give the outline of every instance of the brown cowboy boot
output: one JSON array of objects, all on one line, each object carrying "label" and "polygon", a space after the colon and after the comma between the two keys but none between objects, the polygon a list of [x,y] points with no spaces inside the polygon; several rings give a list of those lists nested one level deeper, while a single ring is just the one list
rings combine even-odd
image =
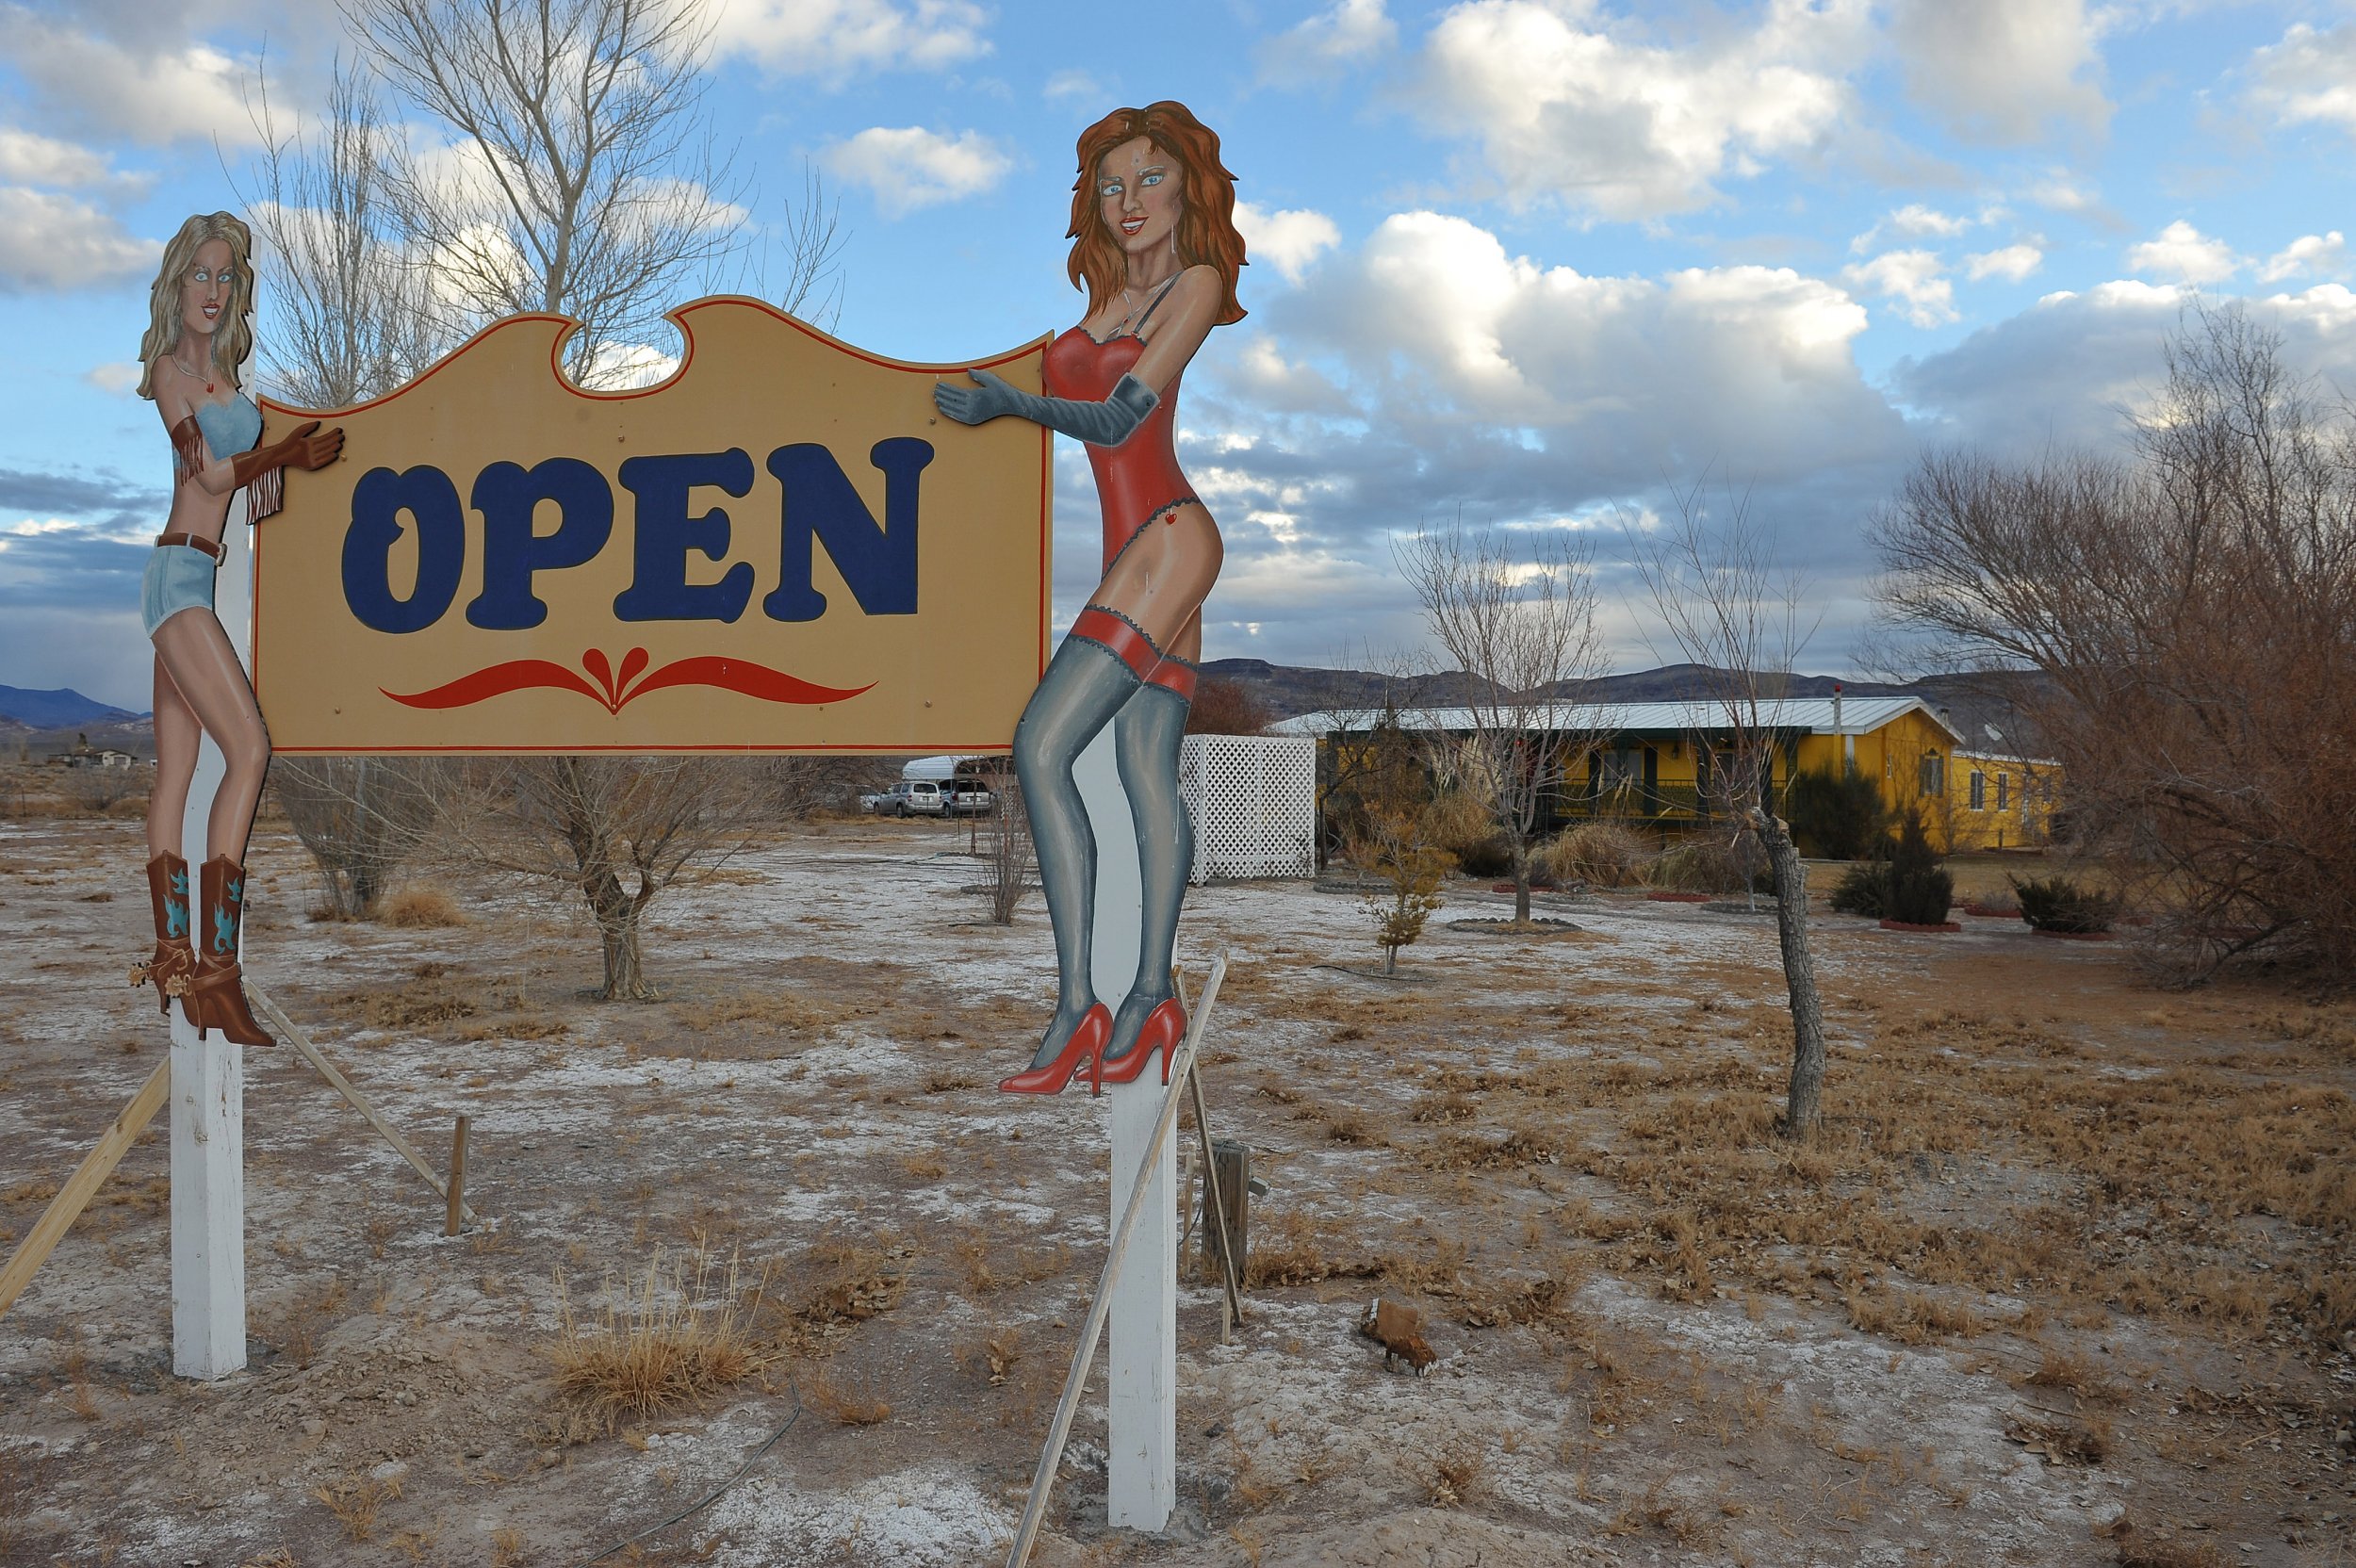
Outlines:
[{"label": "brown cowboy boot", "polygon": [[238,863],[222,855],[205,862],[199,870],[201,937],[198,942],[196,965],[185,1004],[198,1030],[220,1030],[235,1044],[265,1047],[278,1043],[254,1020],[243,992],[238,956],[238,936],[244,903],[245,873]]},{"label": "brown cowboy boot", "polygon": [[148,961],[133,966],[129,975],[132,986],[154,983],[158,991],[159,1010],[168,1014],[172,998],[185,995],[196,962],[189,936],[190,892],[188,864],[177,856],[167,852],[152,858],[146,868],[156,937],[155,952]]}]

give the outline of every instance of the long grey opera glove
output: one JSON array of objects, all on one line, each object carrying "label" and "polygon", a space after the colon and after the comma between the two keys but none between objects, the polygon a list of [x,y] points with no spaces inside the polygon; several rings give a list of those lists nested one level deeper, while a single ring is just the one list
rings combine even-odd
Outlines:
[{"label": "long grey opera glove", "polygon": [[969,387],[937,382],[933,394],[940,411],[961,423],[974,426],[1009,414],[1025,418],[1093,445],[1110,447],[1123,443],[1159,403],[1159,396],[1133,375],[1124,375],[1103,402],[1042,397],[1019,390],[990,370],[976,369],[969,373],[976,385]]},{"label": "long grey opera glove", "polygon": [[1176,932],[1192,859],[1192,826],[1179,786],[1180,755],[1190,702],[1167,687],[1148,682],[1137,691],[1115,719],[1116,760],[1137,830],[1142,899],[1138,971],[1129,994],[1116,1014],[1105,1057],[1118,1058],[1133,1049],[1153,1008],[1171,995],[1170,974]]},{"label": "long grey opera glove", "polygon": [[1019,722],[1012,748],[1055,941],[1058,971],[1058,1008],[1034,1065],[1052,1061],[1095,1003],[1090,969],[1097,847],[1072,772],[1079,755],[1139,688],[1141,680],[1121,659],[1102,645],[1083,637],[1068,636],[1058,648]]}]

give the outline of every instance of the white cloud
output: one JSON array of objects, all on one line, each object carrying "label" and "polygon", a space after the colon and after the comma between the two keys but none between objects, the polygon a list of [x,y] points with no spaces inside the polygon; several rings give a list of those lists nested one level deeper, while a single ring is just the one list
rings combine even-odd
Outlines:
[{"label": "white cloud", "polygon": [[1043,96],[1051,102],[1072,101],[1090,103],[1108,100],[1108,92],[1088,72],[1073,69],[1059,70],[1050,76],[1043,89]]},{"label": "white cloud", "polygon": [[0,180],[52,187],[83,188],[107,183],[111,174],[107,159],[94,149],[12,128],[0,128]]},{"label": "white cloud", "polygon": [[109,362],[94,367],[84,374],[83,381],[115,397],[127,395],[135,388],[142,374],[142,368],[139,364],[130,362]]},{"label": "white cloud", "polygon": [[1263,80],[1284,81],[1305,76],[1330,76],[1346,68],[1362,64],[1389,51],[1397,41],[1397,27],[1387,14],[1384,0],[1335,0],[1334,4],[1262,45],[1259,56]]},{"label": "white cloud", "polygon": [[1889,252],[1842,270],[1843,281],[1899,302],[1902,313],[1913,326],[1927,328],[1956,319],[1952,288],[1939,257],[1927,250],[1908,249]]},{"label": "white cloud", "polygon": [[[2058,447],[2112,445],[2124,434],[2120,412],[2147,409],[2166,382],[2162,345],[2182,329],[2191,288],[2125,279],[2048,295],[2026,311],[1972,334],[1961,345],[1923,360],[1901,362],[1891,376],[1895,392],[1942,437],[2013,455],[2034,455]],[[2344,384],[2356,380],[2356,293],[2340,285],[2318,285],[2304,291],[2249,302],[2254,319],[2282,330],[2285,366],[2295,373],[2326,373]]]},{"label": "white cloud", "polygon": [[1903,61],[1911,96],[1958,136],[1982,142],[2019,143],[2039,140],[2055,121],[2099,129],[2106,123],[2111,106],[2087,74],[2099,73],[2096,22],[2081,0],[1898,0],[1890,20],[1890,37]]},{"label": "white cloud", "polygon": [[1965,270],[1974,282],[1993,276],[2012,282],[2023,281],[2041,265],[2045,252],[2037,245],[2024,242],[1965,256]]},{"label": "white cloud", "polygon": [[161,243],[132,237],[117,219],[72,196],[0,185],[0,293],[42,292],[108,285],[151,274],[161,254]]},{"label": "white cloud", "polygon": [[653,385],[674,375],[681,362],[679,356],[649,345],[610,341],[599,345],[594,351],[585,377],[586,384],[601,389],[641,388]]},{"label": "white cloud", "polygon": [[2261,281],[2275,282],[2305,273],[2328,276],[2343,271],[2347,263],[2346,244],[2341,231],[2334,230],[2321,236],[2312,235],[2301,237],[2268,259],[2256,273]]},{"label": "white cloud", "polygon": [[2099,210],[2102,204],[2099,196],[2084,188],[2069,173],[2057,170],[2022,191],[2026,199],[2053,210],[2074,213]]},{"label": "white cloud", "polygon": [[990,52],[991,45],[982,31],[988,16],[983,8],[970,0],[718,0],[714,41],[721,52],[748,55],[773,73],[793,75],[828,75],[895,69],[941,70]]},{"label": "white cloud", "polygon": [[2280,123],[2323,122],[2356,135],[2356,23],[2322,31],[2303,23],[2292,25],[2279,43],[2255,50],[2249,66],[2250,101],[2272,111]]},{"label": "white cloud", "polygon": [[875,127],[827,146],[820,159],[842,179],[869,188],[885,215],[896,217],[924,206],[962,199],[990,188],[1012,168],[1012,160],[988,138],[971,130],[952,137],[917,127]]},{"label": "white cloud", "polygon": [[1290,282],[1298,283],[1310,263],[1320,253],[1337,245],[1341,235],[1331,218],[1313,210],[1292,208],[1266,213],[1251,203],[1237,202],[1234,215],[1235,225],[1245,240],[1250,259],[1272,264]]},{"label": "white cloud", "polygon": [[2126,253],[2126,265],[2135,272],[2197,285],[2220,282],[2235,273],[2244,263],[2224,241],[2204,236],[2189,222],[2180,220],[2169,222],[2153,239],[2131,247]]},{"label": "white cloud", "polygon": [[1422,103],[1441,127],[1478,138],[1491,170],[1515,203],[1549,199],[1611,219],[1643,219],[1700,208],[1717,198],[1714,179],[1757,174],[1767,157],[1806,152],[1834,136],[1853,98],[1838,73],[1865,36],[1863,0],[1773,0],[1761,24],[1681,48],[1622,41],[1596,24],[1592,0],[1555,5],[1534,0],[1471,0],[1448,11],[1425,41]]},{"label": "white cloud", "polygon": [[1868,230],[1853,238],[1849,248],[1853,253],[1862,253],[1876,245],[1885,234],[1907,237],[1951,237],[1965,232],[1974,224],[1974,219],[1950,215],[1921,204],[1910,204],[1892,211]]},{"label": "white cloud", "polygon": [[1859,378],[1850,345],[1867,324],[1866,312],[1837,286],[1787,270],[1753,266],[1684,270],[1662,278],[1596,277],[1509,255],[1495,235],[1460,218],[1418,211],[1389,217],[1361,250],[1327,266],[1320,287],[1286,297],[1270,307],[1290,355],[1347,364],[1351,390],[1372,406],[1404,450],[1440,456],[1471,444],[1504,441],[1515,465],[1563,470],[1588,496],[1613,472],[1644,484],[1658,482],[1669,451],[1717,452],[1745,473],[1786,473],[1798,452],[1849,451],[1894,430],[1894,417]]},{"label": "white cloud", "polygon": [[221,51],[201,42],[138,53],[114,41],[41,18],[19,7],[0,8],[0,48],[43,106],[81,131],[155,145],[194,138],[239,147],[258,140],[237,83],[245,67]]}]

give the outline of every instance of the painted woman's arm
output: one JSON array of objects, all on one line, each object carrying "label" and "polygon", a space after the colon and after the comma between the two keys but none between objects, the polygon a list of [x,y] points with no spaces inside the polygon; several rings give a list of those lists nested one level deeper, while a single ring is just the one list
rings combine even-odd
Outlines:
[{"label": "painted woman's arm", "polygon": [[1222,292],[1216,269],[1196,266],[1181,275],[1155,311],[1157,328],[1137,365],[1103,401],[1051,398],[1023,392],[988,370],[971,371],[973,387],[937,382],[934,400],[942,413],[962,423],[978,424],[1008,415],[1026,418],[1096,446],[1117,446],[1124,442],[1157,406],[1161,391],[1184,368],[1213,325]]},{"label": "painted woman's arm", "polygon": [[151,372],[156,409],[173,446],[175,484],[193,482],[208,496],[224,496],[236,487],[234,459],[212,460],[181,373],[168,353],[157,358]]},{"label": "painted woman's arm", "polygon": [[1158,398],[1194,357],[1215,324],[1225,295],[1222,277],[1216,268],[1198,264],[1184,271],[1151,315],[1152,336],[1130,375]]}]

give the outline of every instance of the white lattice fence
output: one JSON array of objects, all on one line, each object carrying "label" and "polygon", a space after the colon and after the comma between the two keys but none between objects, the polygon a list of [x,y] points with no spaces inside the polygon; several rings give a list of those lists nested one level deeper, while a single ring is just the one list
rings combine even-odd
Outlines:
[{"label": "white lattice fence", "polygon": [[1311,739],[1200,735],[1184,740],[1180,764],[1181,788],[1195,825],[1195,856],[1190,880],[1198,884],[1216,878],[1303,877],[1314,875],[1315,742]]}]

